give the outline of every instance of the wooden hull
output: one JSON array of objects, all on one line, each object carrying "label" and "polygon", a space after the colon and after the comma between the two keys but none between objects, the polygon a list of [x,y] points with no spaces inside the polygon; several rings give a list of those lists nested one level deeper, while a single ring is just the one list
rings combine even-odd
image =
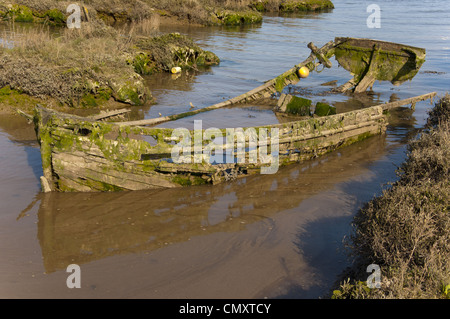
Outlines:
[{"label": "wooden hull", "polygon": [[417,73],[425,60],[426,53],[425,49],[396,43],[369,39],[349,38],[336,38],[334,43],[337,43],[334,54],[339,64],[356,77],[355,82],[357,83],[369,73],[374,80],[385,81],[389,81],[396,85],[412,79]]},{"label": "wooden hull", "polygon": [[[173,149],[179,141],[175,138],[173,129],[152,128],[136,126],[126,126],[103,122],[94,121],[37,107],[34,119],[41,148],[44,176],[48,183],[51,191],[78,191],[82,192],[97,191],[135,190],[176,187],[200,184],[215,184],[225,181],[261,172],[270,165],[259,157],[255,162],[250,160],[250,152],[247,147],[243,160],[237,160],[239,147],[237,139],[226,148],[234,151],[234,161],[222,164],[212,164],[204,160],[199,163],[195,159],[195,150],[188,154],[189,163],[175,164],[171,157]],[[247,128],[242,131],[259,134],[263,131],[269,134],[267,143],[255,146],[258,155],[261,147],[266,147],[269,155],[273,150],[275,137],[269,135],[277,129],[277,147],[279,151],[275,154],[276,162],[272,164],[281,166],[315,157],[368,137],[385,131],[386,121],[381,105],[360,110],[335,115],[261,127]],[[204,152],[211,140],[203,140],[201,151]],[[192,130],[188,132],[193,142],[198,132]],[[222,130],[225,137],[226,131]]]}]

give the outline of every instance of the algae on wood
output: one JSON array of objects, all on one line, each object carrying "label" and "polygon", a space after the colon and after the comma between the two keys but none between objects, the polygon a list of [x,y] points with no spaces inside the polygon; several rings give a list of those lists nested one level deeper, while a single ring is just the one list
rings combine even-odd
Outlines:
[{"label": "algae on wood", "polygon": [[[424,62],[426,54],[425,49],[389,42],[366,39],[344,38],[336,38],[335,41],[340,43],[335,47],[335,56],[340,65],[350,72],[355,75],[353,82],[357,89],[356,92],[362,92],[376,80],[383,81],[389,81],[395,85],[398,85],[413,78],[417,73]],[[358,89],[358,84],[362,81],[366,81]]]},{"label": "algae on wood", "polygon": [[277,106],[277,111],[293,115],[304,116],[309,116],[312,114],[310,109],[312,102],[311,100],[291,95],[282,94],[279,99]]},{"label": "algae on wood", "polygon": [[327,104],[322,102],[318,102],[317,104],[316,102],[314,114],[318,116],[323,116],[332,115],[336,114],[336,108]]},{"label": "algae on wood", "polygon": [[[192,161],[182,164],[173,163],[171,156],[174,145],[174,129],[165,129],[123,126],[60,113],[37,107],[34,119],[40,144],[44,175],[49,184],[49,188],[54,191],[109,191],[132,190],[186,186],[208,183],[214,184],[259,172],[267,164],[259,159],[255,162],[248,161],[249,153],[245,154],[244,161],[235,160],[227,164],[213,164],[203,161],[199,164],[192,160],[196,156],[192,147],[188,156]],[[355,142],[372,135],[382,133],[385,129],[386,121],[381,108],[379,106],[347,113],[274,125],[253,128],[259,135],[260,129],[278,129],[279,152],[277,156],[278,164],[282,166],[292,162],[305,160]],[[237,160],[240,145],[237,139],[231,144],[222,145],[223,150],[231,147]],[[264,145],[259,143],[257,147],[270,147],[272,137]],[[145,137],[152,137],[157,144],[150,144]],[[196,131],[189,131],[192,141]],[[202,151],[207,147],[203,143]]]}]

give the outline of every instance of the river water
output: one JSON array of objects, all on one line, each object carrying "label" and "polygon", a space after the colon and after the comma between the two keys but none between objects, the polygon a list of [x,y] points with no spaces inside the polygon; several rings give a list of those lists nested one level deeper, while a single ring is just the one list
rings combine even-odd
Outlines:
[{"label": "river water", "polygon": [[[220,185],[151,191],[91,194],[40,194],[39,178],[42,174],[40,155],[32,127],[15,117],[0,115],[0,298],[318,298],[326,296],[338,276],[350,263],[342,242],[350,234],[352,218],[362,204],[377,194],[396,178],[395,170],[405,158],[405,144],[425,123],[429,102],[420,102],[413,113],[408,107],[393,111],[386,135],[373,137],[317,159],[283,168],[275,175],[260,175]],[[413,80],[396,87],[389,83],[376,83],[371,93],[358,98],[320,93],[328,88],[319,85],[336,79],[341,85],[351,76],[333,60],[334,68],[310,75],[291,89],[315,100],[323,100],[336,105],[340,111],[436,91],[441,96],[449,90],[450,82],[450,3],[446,1],[376,1],[381,9],[381,28],[369,29],[366,24],[368,1],[335,1],[335,9],[324,13],[279,16],[267,15],[261,25],[248,27],[160,27],[161,32],[179,32],[193,37],[201,46],[214,52],[221,58],[221,64],[200,72],[192,71],[175,76],[168,74],[146,79],[159,104],[143,108],[145,118],[187,111],[191,103],[197,107],[207,106],[248,91],[304,60],[310,54],[306,44],[312,41],[319,47],[338,36],[364,37],[403,43],[427,49],[427,60]],[[161,125],[175,127],[190,127],[195,119],[203,119],[207,126],[240,127],[278,122],[277,118],[268,108],[251,106],[219,110]],[[81,268],[81,289],[69,289],[66,284],[68,264],[78,264]]]}]

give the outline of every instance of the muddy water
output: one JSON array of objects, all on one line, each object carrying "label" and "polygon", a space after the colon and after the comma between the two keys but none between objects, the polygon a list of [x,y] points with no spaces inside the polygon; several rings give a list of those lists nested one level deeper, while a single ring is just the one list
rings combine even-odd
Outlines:
[{"label": "muddy water", "polygon": [[[392,112],[391,124],[386,135],[374,137],[315,160],[282,168],[276,175],[256,176],[212,187],[205,186],[168,190],[97,194],[41,194],[38,180],[42,172],[38,146],[35,141],[33,129],[23,119],[0,116],[0,297],[7,298],[258,298],[317,298],[327,293],[337,276],[349,264],[341,240],[349,233],[351,220],[360,205],[380,192],[387,182],[395,180],[395,169],[404,159],[405,144],[424,123],[428,102],[416,104],[415,113],[406,108]],[[307,43],[311,41],[321,45],[337,36],[367,37],[406,43],[427,48],[427,61],[413,81],[396,88],[388,83],[376,83],[373,93],[357,99],[344,96],[317,94],[328,89],[317,85],[333,80],[343,83],[349,79],[349,73],[336,66],[319,74],[314,74],[291,89],[313,98],[335,104],[340,111],[361,107],[361,99],[370,104],[435,91],[442,95],[449,89],[450,32],[449,5],[446,1],[379,1],[382,11],[382,29],[368,29],[365,24],[367,2],[335,0],[336,9],[328,13],[279,17],[266,16],[263,25],[243,28],[161,28],[161,32],[176,31],[189,34],[203,46],[217,53],[223,59],[220,66],[174,77],[167,75],[147,80],[159,104],[142,109],[146,118],[188,110],[190,101],[197,107],[209,105],[247,91],[291,67],[308,56]],[[194,119],[205,119],[206,126],[238,127],[279,121],[267,108],[252,106],[206,113]],[[81,266],[81,289],[68,289],[66,267],[73,262]],[[194,118],[186,118],[179,122],[164,124],[168,126],[191,126]]]}]

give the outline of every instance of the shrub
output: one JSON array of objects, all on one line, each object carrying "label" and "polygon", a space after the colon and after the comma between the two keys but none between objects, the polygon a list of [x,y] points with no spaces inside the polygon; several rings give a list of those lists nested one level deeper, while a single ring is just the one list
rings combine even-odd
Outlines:
[{"label": "shrub", "polygon": [[[446,96],[438,102],[429,114],[429,123],[434,124],[409,143],[407,158],[398,171],[399,180],[388,189],[365,205],[355,216],[353,225],[354,231],[349,241],[349,245],[356,260],[355,267],[344,277],[348,277],[333,294],[333,298],[449,298],[450,285],[450,224],[449,201],[450,187],[449,178],[450,138],[448,113],[449,115],[450,98]],[[373,263],[378,264],[382,272],[382,289],[362,289],[361,280],[368,275],[363,267]]]}]

